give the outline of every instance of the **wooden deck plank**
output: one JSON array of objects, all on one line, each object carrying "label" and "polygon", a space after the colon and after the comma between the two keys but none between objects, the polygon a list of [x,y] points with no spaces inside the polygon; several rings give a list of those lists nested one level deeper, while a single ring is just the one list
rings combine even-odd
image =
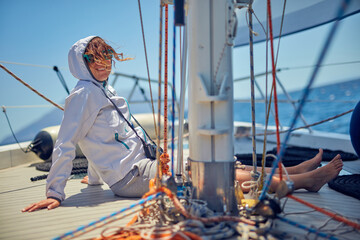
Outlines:
[{"label": "wooden deck plank", "polygon": [[[31,213],[22,213],[20,210],[29,204],[43,199],[45,190],[45,180],[33,182],[29,178],[43,173],[36,170],[28,165],[23,165],[13,168],[0,170],[0,239],[51,239],[101,218],[130,205],[138,199],[126,199],[114,196],[110,189],[105,185],[97,186],[89,186],[80,183],[80,179],[72,179],[68,181],[65,191],[67,195],[67,199],[63,202],[61,207],[50,211],[44,210]],[[341,214],[355,221],[360,221],[360,201],[354,198],[339,193],[331,189],[326,185],[317,193],[311,193],[304,191],[296,191],[295,195],[318,206],[332,210]],[[324,224],[330,218],[321,214],[315,212],[307,213],[311,209],[290,199],[288,199],[284,211],[286,217],[293,220],[308,226],[314,226],[318,227]],[[296,237],[301,240],[306,234],[306,232],[298,229],[276,220],[273,230],[280,238],[286,236]],[[339,239],[360,239],[360,235],[358,231],[341,235]],[[80,237],[82,239],[98,236],[105,227],[102,228]],[[130,220],[131,216],[112,224],[112,225],[123,226]],[[326,228],[339,228],[339,223],[335,221],[331,221]],[[287,213],[303,212],[303,214],[298,214],[286,215]],[[315,239],[314,235],[310,235],[310,239]]]},{"label": "wooden deck plank", "polygon": [[[110,189],[105,185],[97,186],[89,186],[80,183],[80,179],[73,179],[68,181],[65,191],[68,197],[59,208],[50,211],[44,210],[31,213],[22,213],[20,210],[30,203],[44,199],[45,195],[45,180],[34,182],[29,181],[30,177],[40,173],[33,168],[29,168],[28,165],[14,168],[2,170],[0,172],[1,179],[0,184],[0,239],[50,239],[75,229],[92,221],[99,219],[127,206],[138,199],[126,199],[114,196]],[[122,225],[129,221],[132,217],[128,217],[123,220],[116,223]],[[100,233],[101,229],[92,233],[88,237],[95,237]]]}]

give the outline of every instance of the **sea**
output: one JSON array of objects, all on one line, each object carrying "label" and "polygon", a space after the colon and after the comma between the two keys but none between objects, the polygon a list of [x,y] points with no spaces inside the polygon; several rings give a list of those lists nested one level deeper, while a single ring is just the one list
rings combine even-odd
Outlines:
[{"label": "sea", "polygon": [[[308,124],[312,124],[317,123],[326,119],[332,118],[338,115],[355,108],[355,107],[360,100],[360,79],[353,80],[312,88],[302,109],[302,114],[306,124],[302,120],[299,116],[295,127],[302,127]],[[311,127],[311,129],[321,131],[349,134],[349,126],[352,114],[352,111],[350,113],[318,125]],[[293,120],[295,113],[295,109],[293,105],[285,100],[288,100],[285,94],[278,94],[278,105],[279,121],[281,126],[290,126]],[[250,103],[238,102],[234,102],[234,119],[237,121],[251,122],[251,107]],[[266,117],[265,112],[265,101],[259,102],[260,98],[255,105],[255,119],[256,123],[265,124]],[[297,108],[305,91],[301,90],[288,93]],[[270,113],[269,118],[269,125],[275,125],[275,111],[273,111],[274,114]],[[272,107],[274,110],[274,105],[272,102]]]},{"label": "sea", "polygon": [[[342,113],[353,109],[360,100],[360,79],[359,79],[316,87],[312,89],[303,108],[302,113],[307,124],[311,124],[316,123],[325,119],[331,118]],[[37,133],[42,129],[49,126],[60,125],[62,117],[62,111],[57,110],[53,110],[44,116],[40,116],[38,120],[15,132],[16,137],[20,142],[33,140]],[[350,113],[333,120],[311,127],[314,130],[339,133],[345,134],[349,134],[349,125],[352,113]],[[278,99],[279,119],[281,126],[288,126],[291,124],[295,111],[293,106],[289,103],[283,100],[287,100],[286,96],[278,91]],[[234,102],[234,121],[240,121],[251,122],[251,106],[249,101],[245,102]],[[256,99],[257,103],[255,105],[256,123],[265,124],[265,103],[260,99]],[[132,113],[150,112],[151,108],[147,105],[142,107],[137,104],[131,105]],[[303,94],[302,90],[288,93],[297,106]],[[14,137],[11,134],[0,141],[0,145],[5,145],[15,143]],[[270,114],[269,119],[269,125],[275,125],[275,119],[274,115]],[[295,127],[301,127],[307,125],[299,118]]]}]

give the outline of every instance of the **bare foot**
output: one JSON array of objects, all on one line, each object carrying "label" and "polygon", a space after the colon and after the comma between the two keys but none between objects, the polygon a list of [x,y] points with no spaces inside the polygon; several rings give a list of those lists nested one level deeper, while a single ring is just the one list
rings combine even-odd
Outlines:
[{"label": "bare foot", "polygon": [[80,183],[89,184],[88,179],[89,181],[88,176],[85,176],[81,181],[82,182]]},{"label": "bare foot", "polygon": [[320,148],[319,151],[319,153],[313,158],[303,162],[300,164],[296,166],[296,170],[294,170],[298,173],[303,173],[311,171],[318,168],[319,167],[322,160],[323,151],[324,150]]},{"label": "bare foot", "polygon": [[309,172],[304,174],[307,180],[305,186],[303,187],[307,190],[311,192],[316,192],[320,190],[322,186],[330,181],[336,177],[337,177],[343,166],[343,163],[341,159],[341,156],[338,154],[326,165],[322,167]]}]

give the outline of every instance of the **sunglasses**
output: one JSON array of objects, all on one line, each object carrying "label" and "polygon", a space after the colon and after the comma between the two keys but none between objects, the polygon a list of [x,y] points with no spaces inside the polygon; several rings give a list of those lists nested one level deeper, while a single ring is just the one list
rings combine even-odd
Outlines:
[{"label": "sunglasses", "polygon": [[[109,49],[102,51],[102,55],[105,60],[111,60],[114,56],[114,54],[113,50]],[[93,63],[95,60],[95,58],[93,54],[84,54],[83,57],[88,61],[86,62]]]}]

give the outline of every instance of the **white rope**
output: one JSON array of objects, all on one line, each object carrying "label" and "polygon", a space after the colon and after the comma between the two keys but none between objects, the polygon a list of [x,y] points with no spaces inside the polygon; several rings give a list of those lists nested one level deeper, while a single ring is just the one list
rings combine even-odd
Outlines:
[{"label": "white rope", "polygon": [[[8,109],[12,109],[27,108],[44,108],[53,107],[53,105],[19,105],[17,106],[3,106],[6,107]],[[63,107],[64,107],[64,104],[58,104]]]},{"label": "white rope", "polygon": [[[53,69],[53,66],[40,65],[32,64],[23,63],[13,62],[4,61],[0,61],[0,63],[11,64],[17,65],[28,66],[34,67],[43,68]],[[58,69],[62,69],[64,68],[60,68]]]},{"label": "white rope", "polygon": [[[287,171],[284,165],[283,164],[282,162],[281,165],[282,163],[282,168],[285,173],[288,180],[291,180]],[[277,156],[273,154],[267,154],[266,157],[272,157],[275,161],[277,158]]]}]

